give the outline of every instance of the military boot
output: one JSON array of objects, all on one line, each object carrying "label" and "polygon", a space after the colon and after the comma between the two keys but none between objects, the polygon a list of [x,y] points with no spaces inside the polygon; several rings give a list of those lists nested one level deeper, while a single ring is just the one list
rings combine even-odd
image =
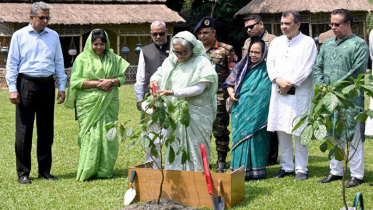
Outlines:
[{"label": "military boot", "polygon": [[218,151],[218,157],[216,171],[218,173],[224,173],[225,170],[227,166],[226,160],[227,152],[225,151]]}]

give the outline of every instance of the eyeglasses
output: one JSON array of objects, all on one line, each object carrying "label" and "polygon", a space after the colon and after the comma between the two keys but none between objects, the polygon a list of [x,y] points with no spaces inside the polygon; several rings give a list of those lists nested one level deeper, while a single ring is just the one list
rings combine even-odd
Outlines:
[{"label": "eyeglasses", "polygon": [[247,31],[249,29],[253,29],[255,26],[256,25],[260,23],[258,22],[256,22],[256,23],[245,27],[243,28]]},{"label": "eyeglasses", "polygon": [[41,21],[43,21],[45,18],[48,22],[51,18],[50,16],[32,16],[35,17]]},{"label": "eyeglasses", "polygon": [[151,33],[152,36],[157,37],[159,35],[160,36],[164,36],[165,34],[165,32],[160,32],[158,33]]},{"label": "eyeglasses", "polygon": [[188,54],[188,51],[183,51],[179,52],[179,51],[172,50],[174,54],[184,56]]},{"label": "eyeglasses", "polygon": [[256,55],[257,56],[261,54],[261,52],[255,51],[249,51],[249,54],[252,55]]},{"label": "eyeglasses", "polygon": [[339,27],[343,24],[345,23],[330,23],[327,25],[330,25],[328,26],[332,28],[333,26],[338,27]]}]

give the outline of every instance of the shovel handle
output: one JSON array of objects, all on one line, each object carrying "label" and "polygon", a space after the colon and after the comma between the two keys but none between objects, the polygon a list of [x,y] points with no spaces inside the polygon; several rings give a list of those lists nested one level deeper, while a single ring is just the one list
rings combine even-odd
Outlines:
[{"label": "shovel handle", "polygon": [[211,176],[208,163],[205,147],[205,145],[203,144],[199,146],[201,151],[201,154],[204,168],[205,178],[206,176],[207,187],[210,195],[213,195],[213,192],[211,180]]},{"label": "shovel handle", "polygon": [[136,170],[132,170],[131,174],[130,183],[132,185],[134,181],[134,179],[136,175]]},{"label": "shovel handle", "polygon": [[218,197],[221,197],[221,181],[219,178],[218,183]]}]

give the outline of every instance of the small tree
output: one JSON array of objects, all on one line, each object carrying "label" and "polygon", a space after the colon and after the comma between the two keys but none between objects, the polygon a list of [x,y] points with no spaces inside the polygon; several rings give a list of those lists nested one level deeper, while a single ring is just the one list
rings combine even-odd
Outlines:
[{"label": "small tree", "polygon": [[[178,101],[175,105],[166,97],[159,94],[150,94],[142,102],[147,101],[148,103],[145,112],[149,109],[153,109],[152,114],[143,120],[136,132],[132,127],[126,129],[125,126],[129,121],[128,121],[123,124],[118,121],[108,123],[106,126],[108,140],[112,141],[118,136],[123,142],[128,138],[133,140],[129,147],[129,149],[133,148],[136,144],[140,144],[142,148],[148,156],[150,156],[160,171],[162,176],[157,203],[159,205],[162,193],[164,178],[164,170],[163,163],[164,161],[162,151],[163,146],[169,147],[168,158],[169,163],[173,163],[176,155],[181,155],[181,164],[186,163],[189,159],[189,152],[184,147],[180,146],[180,140],[174,133],[180,122],[180,126],[188,127],[190,119],[188,102],[182,100]],[[157,146],[155,142],[158,138],[164,141],[159,141],[159,151],[157,150]],[[178,148],[175,148],[170,145],[176,141],[179,145]],[[157,157],[160,156],[160,166],[153,157]],[[156,127],[155,131],[149,131],[150,126]],[[168,131],[166,136],[163,134],[162,129],[166,129]],[[149,134],[155,135],[151,139]]]},{"label": "small tree", "polygon": [[[304,114],[297,117],[294,120],[300,117],[299,122],[294,126],[293,131],[297,130],[303,123],[307,121],[307,123],[301,134],[301,141],[303,145],[307,145],[311,139],[315,139],[321,142],[320,149],[323,153],[328,150],[328,157],[330,160],[334,158],[339,161],[344,161],[344,166],[342,184],[343,190],[342,192],[345,209],[348,209],[345,194],[345,176],[347,171],[347,167],[350,160],[350,149],[354,147],[351,142],[348,127],[349,126],[346,118],[343,114],[343,109],[356,108],[363,110],[354,117],[355,121],[365,122],[368,116],[373,117],[373,110],[366,110],[362,107],[359,107],[350,100],[360,96],[364,93],[371,97],[373,96],[373,87],[371,84],[373,81],[373,77],[369,72],[369,75],[361,74],[356,78],[350,77],[350,81],[343,81],[331,84],[332,85],[323,85],[315,87],[315,96],[310,107],[312,110],[310,114]],[[337,114],[338,118],[335,122],[334,127],[335,128],[333,133],[331,133],[332,127],[330,116]],[[346,143],[344,144],[341,139],[342,135],[345,137]],[[351,157],[355,154],[354,152]]]}]

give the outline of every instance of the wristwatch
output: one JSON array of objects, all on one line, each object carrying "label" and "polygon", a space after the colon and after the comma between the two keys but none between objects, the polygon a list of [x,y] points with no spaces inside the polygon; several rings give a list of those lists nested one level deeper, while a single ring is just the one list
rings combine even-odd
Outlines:
[{"label": "wristwatch", "polygon": [[115,80],[113,78],[112,80],[111,83],[112,81],[112,86],[114,86],[114,84]]}]

